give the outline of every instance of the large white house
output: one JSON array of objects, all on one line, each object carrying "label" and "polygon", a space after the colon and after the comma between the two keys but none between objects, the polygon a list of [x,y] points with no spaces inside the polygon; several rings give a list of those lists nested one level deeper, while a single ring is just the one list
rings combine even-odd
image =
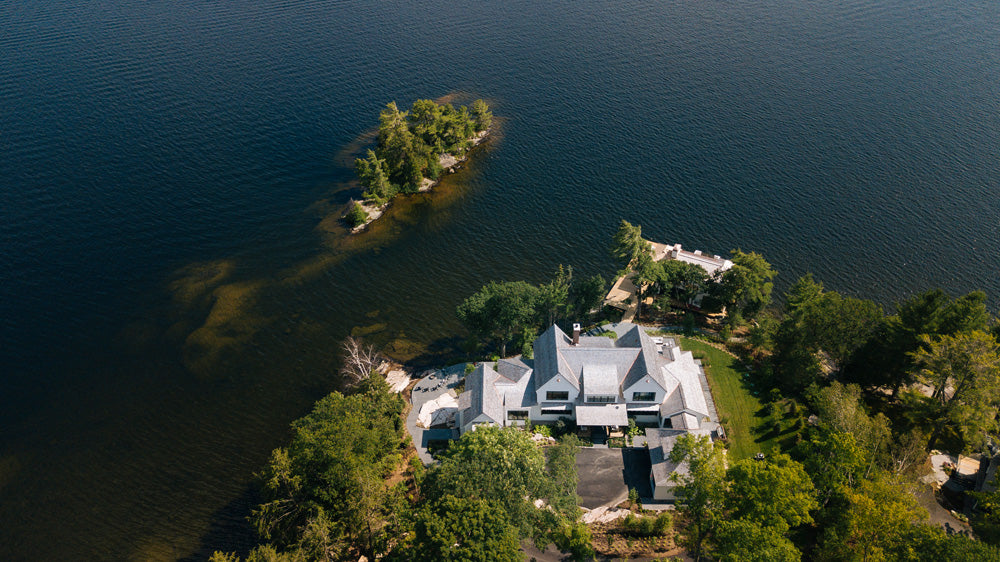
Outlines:
[{"label": "large white house", "polygon": [[[456,426],[462,434],[482,423],[501,426],[524,425],[529,418],[532,423],[551,423],[563,418],[570,418],[580,427],[619,427],[628,425],[629,418],[669,430],[669,435],[693,432],[709,434],[717,428],[718,419],[707,393],[700,366],[689,352],[682,351],[671,339],[651,338],[638,326],[624,323],[615,327],[618,338],[582,336],[577,324],[571,337],[554,324],[534,342],[534,359],[502,359],[493,364],[482,363],[467,376],[465,390],[459,398]],[[654,461],[653,486],[667,487],[667,482],[656,482],[657,467]]]}]

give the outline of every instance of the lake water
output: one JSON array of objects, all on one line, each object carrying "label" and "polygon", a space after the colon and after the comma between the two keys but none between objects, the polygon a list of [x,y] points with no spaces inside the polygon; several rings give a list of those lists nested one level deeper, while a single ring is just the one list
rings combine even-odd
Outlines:
[{"label": "lake water", "polygon": [[[216,548],[245,549],[252,474],[288,436],[287,425],[336,384],[337,344],[351,330],[389,344],[394,355],[428,364],[453,347],[460,332],[453,308],[488,279],[543,281],[560,262],[585,275],[614,272],[606,247],[620,218],[641,224],[648,237],[720,254],[737,247],[762,252],[781,273],[779,290],[810,270],[831,289],[888,303],[936,285],[955,293],[985,289],[995,309],[1000,289],[1000,4],[992,0],[761,0],[417,2],[303,1],[158,2],[23,0],[0,4],[0,517],[0,560],[161,560],[203,557]],[[370,234],[346,240],[335,217],[352,193],[350,163],[385,102],[444,97],[488,99],[502,120],[497,136],[436,193],[399,204]]]}]

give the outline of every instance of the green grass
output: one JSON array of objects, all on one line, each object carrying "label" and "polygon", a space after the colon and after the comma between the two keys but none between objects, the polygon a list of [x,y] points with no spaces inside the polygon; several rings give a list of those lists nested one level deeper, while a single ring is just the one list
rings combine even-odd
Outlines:
[{"label": "green grass", "polygon": [[717,410],[725,428],[730,444],[729,448],[731,460],[737,460],[750,457],[757,452],[769,452],[778,443],[774,438],[758,441],[754,430],[760,423],[760,418],[755,416],[762,407],[760,400],[751,394],[740,374],[741,369],[738,360],[727,353],[700,341],[688,338],[679,338],[682,349],[692,351],[696,357],[703,353],[703,361]]}]

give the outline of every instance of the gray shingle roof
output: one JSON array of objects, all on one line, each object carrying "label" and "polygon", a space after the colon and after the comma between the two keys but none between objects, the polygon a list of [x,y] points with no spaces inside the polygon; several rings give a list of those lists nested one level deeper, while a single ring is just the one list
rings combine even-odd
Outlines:
[{"label": "gray shingle roof", "polygon": [[679,436],[687,434],[704,435],[712,436],[709,431],[696,429],[690,431],[670,429],[647,428],[645,432],[649,449],[653,479],[656,486],[673,485],[670,479],[671,474],[676,473],[683,476],[689,472],[689,464],[685,461],[677,463],[670,460],[669,456]]},{"label": "gray shingle roof", "polygon": [[710,413],[701,384],[699,373],[700,367],[695,362],[691,353],[682,351],[678,348],[668,349],[670,355],[674,360],[666,364],[662,370],[666,377],[666,385],[669,395],[661,408],[661,415],[670,416],[682,411],[709,417]]},{"label": "gray shingle roof", "polygon": [[497,423],[502,425],[504,413],[501,397],[498,393],[495,384],[501,377],[490,365],[482,363],[466,377],[466,388],[469,394],[469,404],[468,409],[463,411],[463,422],[467,423],[480,415],[484,414]]},{"label": "gray shingle roof", "polygon": [[618,371],[616,366],[612,364],[603,364],[589,363],[582,366],[582,372],[583,390],[586,395],[611,395],[618,396],[620,392]]},{"label": "gray shingle roof", "polygon": [[499,374],[512,381],[518,381],[524,376],[530,373],[532,369],[531,360],[524,360],[520,358],[512,358],[510,359],[502,359],[497,362],[496,370]]},{"label": "gray shingle roof", "polygon": [[662,388],[666,389],[666,384],[662,371],[662,365],[656,345],[640,326],[635,326],[618,339],[617,343],[618,347],[640,348],[640,352],[637,359],[625,376],[622,386],[626,389],[646,377],[648,377],[657,382]]},{"label": "gray shingle roof", "polygon": [[571,339],[554,324],[535,340],[534,348],[535,390],[539,388],[560,374],[575,387],[579,390],[579,382],[576,376],[562,357],[560,351],[571,346]]},{"label": "gray shingle roof", "polygon": [[616,387],[636,361],[639,350],[624,348],[590,348],[579,346],[560,349],[560,354],[568,370],[578,379],[582,376],[586,365],[609,365],[614,367],[616,375]]},{"label": "gray shingle roof", "polygon": [[667,388],[655,342],[638,326],[633,326],[615,341],[600,337],[582,337],[578,346],[573,346],[569,337],[554,324],[536,340],[534,348],[535,388],[541,387],[556,376],[562,376],[579,390],[584,365],[613,365],[616,369],[619,387],[628,387],[649,376],[662,387]]}]

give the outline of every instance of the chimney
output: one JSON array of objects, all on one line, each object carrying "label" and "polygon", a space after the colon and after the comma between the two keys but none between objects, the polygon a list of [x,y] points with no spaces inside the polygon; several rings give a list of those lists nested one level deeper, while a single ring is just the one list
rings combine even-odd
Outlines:
[{"label": "chimney", "polygon": [[581,325],[578,323],[573,323],[573,334],[572,345],[578,345],[580,336],[581,329]]}]

